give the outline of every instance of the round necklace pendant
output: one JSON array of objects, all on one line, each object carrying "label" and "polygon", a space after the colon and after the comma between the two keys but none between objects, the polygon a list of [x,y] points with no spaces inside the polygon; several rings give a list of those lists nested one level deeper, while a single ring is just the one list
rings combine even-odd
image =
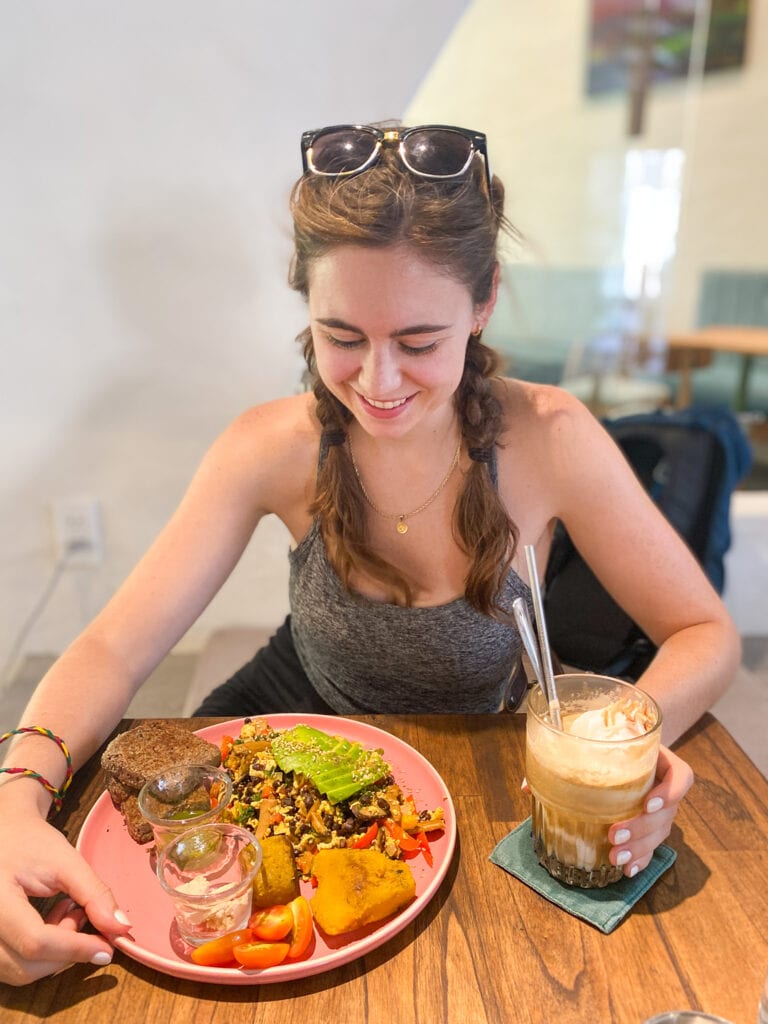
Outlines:
[{"label": "round necklace pendant", "polygon": [[407,524],[404,519],[400,519],[397,523],[396,528],[397,532],[402,535],[406,534],[409,528]]}]

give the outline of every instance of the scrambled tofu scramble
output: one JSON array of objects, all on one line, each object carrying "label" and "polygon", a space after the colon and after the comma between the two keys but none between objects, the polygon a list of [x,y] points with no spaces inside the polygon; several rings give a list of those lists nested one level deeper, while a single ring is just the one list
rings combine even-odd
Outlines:
[{"label": "scrambled tofu scramble", "polygon": [[444,828],[443,809],[417,810],[412,796],[404,794],[393,778],[387,762],[381,761],[385,775],[347,798],[332,802],[302,773],[280,769],[272,743],[285,733],[272,729],[264,719],[246,719],[238,737],[222,738],[222,764],[234,778],[233,793],[224,818],[253,831],[258,839],[283,834],[290,839],[299,871],[304,878],[310,878],[314,854],[323,849],[375,849],[394,859],[423,854],[428,863],[433,863],[426,834]]}]

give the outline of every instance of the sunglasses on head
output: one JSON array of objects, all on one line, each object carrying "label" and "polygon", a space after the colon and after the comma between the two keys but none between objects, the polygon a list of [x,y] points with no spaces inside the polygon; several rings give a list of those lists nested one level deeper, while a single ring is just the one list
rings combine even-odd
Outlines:
[{"label": "sunglasses on head", "polygon": [[327,177],[349,177],[365,171],[377,162],[384,146],[396,146],[401,161],[412,174],[429,179],[442,180],[459,178],[468,171],[477,152],[482,157],[489,194],[491,184],[485,134],[458,127],[441,125],[428,125],[403,129],[380,129],[372,126],[354,125],[338,125],[302,133],[301,145],[304,172]]}]

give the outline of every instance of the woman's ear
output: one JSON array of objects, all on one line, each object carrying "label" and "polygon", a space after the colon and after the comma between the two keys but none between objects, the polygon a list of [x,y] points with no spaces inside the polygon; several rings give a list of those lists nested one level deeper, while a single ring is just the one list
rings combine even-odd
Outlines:
[{"label": "woman's ear", "polygon": [[476,321],[481,328],[485,328],[492,314],[497,300],[500,277],[500,265],[497,260],[494,267],[492,282],[488,299],[476,309]]}]

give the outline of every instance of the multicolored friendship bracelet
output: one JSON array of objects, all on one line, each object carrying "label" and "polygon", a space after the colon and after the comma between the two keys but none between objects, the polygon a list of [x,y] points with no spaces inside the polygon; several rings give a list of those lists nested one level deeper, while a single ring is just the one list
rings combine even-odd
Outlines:
[{"label": "multicolored friendship bracelet", "polygon": [[56,788],[44,777],[34,770],[14,767],[8,768],[0,768],[0,773],[23,776],[36,779],[53,796],[53,805],[56,812],[61,809],[64,796],[71,783],[73,772],[71,754],[65,742],[47,728],[36,726],[22,727],[7,732],[0,736],[0,745],[13,736],[27,733],[38,734],[50,739],[58,745],[66,760],[66,771],[65,778],[60,789]]}]

